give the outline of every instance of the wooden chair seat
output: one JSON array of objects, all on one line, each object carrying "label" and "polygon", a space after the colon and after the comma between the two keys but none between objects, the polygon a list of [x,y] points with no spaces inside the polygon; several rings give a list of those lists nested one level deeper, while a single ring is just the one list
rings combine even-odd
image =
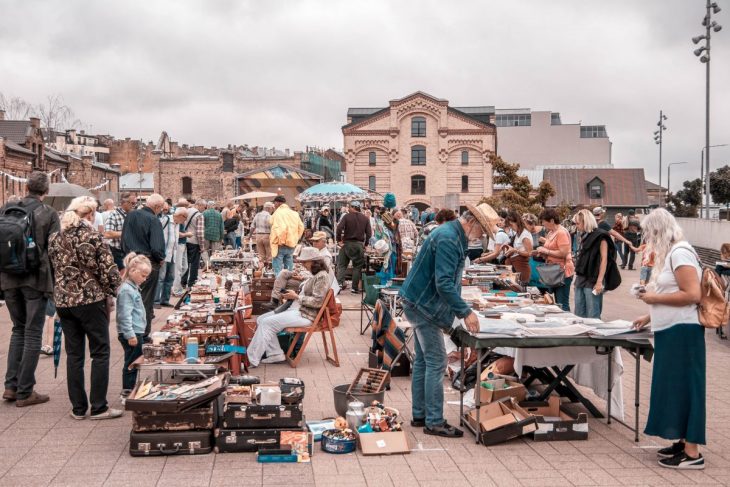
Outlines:
[{"label": "wooden chair seat", "polygon": [[[327,361],[339,368],[339,362],[334,331],[333,317],[339,325],[339,313],[341,313],[341,305],[338,310],[333,291],[330,289],[327,293],[323,303],[318,313],[311,326],[307,327],[297,327],[285,328],[288,332],[293,333],[292,341],[286,353],[286,357],[287,361],[291,367],[296,368],[300,361],[304,351],[314,333],[321,333]],[[298,352],[294,353],[297,343],[302,335],[304,335],[304,341]],[[329,346],[327,338],[328,333],[330,338],[332,347],[332,354],[330,354]]]}]

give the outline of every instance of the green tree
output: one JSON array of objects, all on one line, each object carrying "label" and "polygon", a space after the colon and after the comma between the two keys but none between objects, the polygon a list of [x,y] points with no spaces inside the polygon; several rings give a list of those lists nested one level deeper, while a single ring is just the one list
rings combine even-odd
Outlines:
[{"label": "green tree", "polygon": [[687,217],[694,218],[698,217],[698,208],[701,202],[702,181],[698,178],[690,181],[684,181],[682,189],[673,194],[671,192],[667,198],[667,209],[673,214],[678,217]]},{"label": "green tree", "polygon": [[[714,202],[718,204],[725,205],[726,209],[730,209],[730,166],[727,165],[715,171],[710,173],[710,193]],[[730,214],[728,218],[730,220]]]},{"label": "green tree", "polygon": [[539,215],[548,199],[556,193],[550,182],[542,181],[538,187],[534,188],[527,177],[518,174],[520,166],[504,161],[500,156],[496,156],[492,159],[493,177],[493,184],[507,186],[503,191],[490,197],[483,198],[480,202],[486,202],[497,210],[504,209],[513,209],[522,214],[527,212]]}]

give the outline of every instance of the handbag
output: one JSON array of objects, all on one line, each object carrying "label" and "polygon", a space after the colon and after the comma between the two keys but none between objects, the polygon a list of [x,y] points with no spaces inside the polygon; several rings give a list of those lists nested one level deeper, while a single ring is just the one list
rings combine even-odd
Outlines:
[{"label": "handbag", "polygon": [[559,264],[542,264],[535,267],[537,271],[540,280],[545,287],[552,288],[563,286],[565,278],[565,269]]}]

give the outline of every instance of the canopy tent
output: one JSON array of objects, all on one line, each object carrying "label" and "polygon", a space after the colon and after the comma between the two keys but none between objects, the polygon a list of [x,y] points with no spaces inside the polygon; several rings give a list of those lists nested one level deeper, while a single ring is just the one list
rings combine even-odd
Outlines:
[{"label": "canopy tent", "polygon": [[265,168],[255,169],[236,176],[238,193],[242,195],[256,191],[285,196],[291,207],[295,205],[297,196],[308,188],[321,182],[322,176],[312,173],[284,164],[278,164]]}]

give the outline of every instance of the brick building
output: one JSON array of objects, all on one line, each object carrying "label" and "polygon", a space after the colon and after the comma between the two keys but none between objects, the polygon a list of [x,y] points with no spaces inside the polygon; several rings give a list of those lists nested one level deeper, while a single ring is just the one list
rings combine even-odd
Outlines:
[{"label": "brick building", "polygon": [[25,184],[6,175],[25,179],[33,170],[41,170],[46,171],[46,164],[43,136],[40,126],[40,119],[33,117],[28,120],[5,120],[5,112],[0,109],[0,170],[4,173],[0,187],[0,201],[3,205],[11,195],[23,196],[26,192]]},{"label": "brick building", "polygon": [[457,200],[459,206],[469,203],[477,203],[481,198],[492,194],[492,166],[490,160],[496,149],[497,140],[496,127],[488,120],[470,114],[468,109],[450,107],[448,101],[417,92],[404,98],[390,101],[389,106],[381,109],[365,108],[352,108],[348,110],[348,124],[343,127],[347,180],[361,187],[381,193],[393,192],[399,205],[440,206],[448,199]]}]

